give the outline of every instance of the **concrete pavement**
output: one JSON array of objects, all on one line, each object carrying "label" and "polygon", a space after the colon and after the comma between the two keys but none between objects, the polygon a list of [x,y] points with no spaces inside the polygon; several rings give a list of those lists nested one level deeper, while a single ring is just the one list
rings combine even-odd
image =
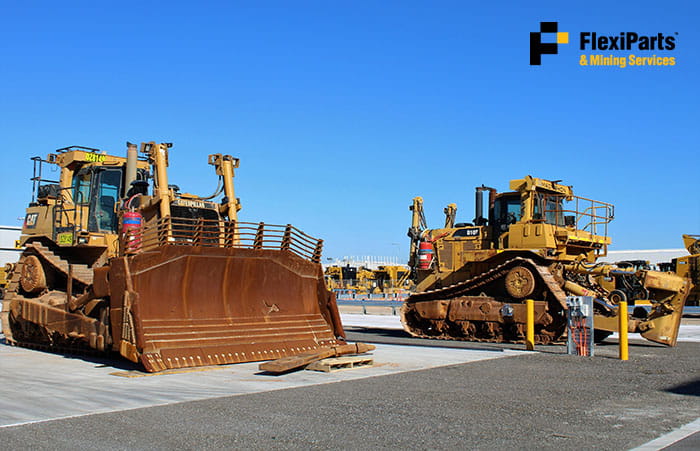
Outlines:
[{"label": "concrete pavement", "polygon": [[500,350],[480,351],[443,348],[433,349],[412,346],[378,345],[373,354],[375,365],[367,368],[329,373],[302,371],[276,376],[260,373],[257,362],[185,370],[153,375],[138,371],[135,366],[126,361],[69,357],[21,348],[0,345],[0,366],[2,373],[0,388],[0,427],[100,413],[163,405],[180,402],[269,391],[372,377],[517,355],[519,351]]},{"label": "concrete pavement", "polygon": [[237,447],[257,449],[401,448],[422,449],[582,449],[628,449],[646,445],[646,449],[697,449],[697,420],[700,415],[700,349],[692,328],[682,327],[679,347],[669,349],[649,342],[632,340],[629,362],[617,361],[615,339],[596,347],[596,358],[564,356],[562,346],[547,346],[534,353],[518,351],[518,346],[414,339],[405,336],[395,316],[342,315],[350,339],[378,343],[373,367],[328,374],[302,371],[272,377],[258,372],[256,363],[225,366],[185,373],[126,378],[113,373],[135,374],[131,365],[122,361],[74,358],[0,345],[0,371],[4,379],[0,389],[0,440],[4,449],[24,448],[47,449],[215,449]]}]

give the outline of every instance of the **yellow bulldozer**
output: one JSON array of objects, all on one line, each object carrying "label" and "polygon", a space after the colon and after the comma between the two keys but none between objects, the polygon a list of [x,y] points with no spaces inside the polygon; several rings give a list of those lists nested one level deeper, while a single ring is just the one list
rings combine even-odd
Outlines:
[{"label": "yellow bulldozer", "polygon": [[363,266],[358,267],[347,264],[344,266],[336,265],[328,266],[325,271],[326,282],[328,287],[333,290],[347,290],[354,293],[363,294],[371,293],[376,284],[372,271]]},{"label": "yellow bulldozer", "polygon": [[[320,262],[322,242],[289,225],[239,222],[237,216],[241,204],[235,195],[233,177],[240,160],[224,154],[208,155],[220,182],[212,195],[204,197],[182,192],[168,181],[169,143],[145,142],[140,147],[127,143],[127,157],[113,156],[97,149],[75,146],[59,149],[46,158],[34,157],[33,196],[26,213],[21,239],[24,251],[12,269],[2,305],[2,329],[8,343],[61,352],[117,352],[151,372],[174,368],[267,360],[309,352],[343,343],[344,333],[333,294],[326,289]],[[45,165],[59,167],[60,180],[45,180]]]},{"label": "yellow bulldozer", "polygon": [[11,272],[12,264],[8,264],[4,267],[0,268],[0,299],[4,299],[4,293],[9,281],[8,280],[7,275]]},{"label": "yellow bulldozer", "polygon": [[373,272],[377,285],[375,292],[380,293],[405,293],[410,291],[414,288],[414,284],[410,277],[411,272],[406,266],[400,265],[380,265]]},{"label": "yellow bulldozer", "polygon": [[[407,299],[402,308],[402,320],[405,330],[415,336],[495,342],[519,342],[525,339],[526,312],[525,299],[535,300],[535,339],[539,344],[559,341],[566,331],[567,295],[594,297],[594,321],[597,340],[602,339],[618,329],[619,301],[648,300],[652,305],[651,313],[637,308],[629,321],[629,332],[639,332],[649,340],[671,346],[676,343],[684,302],[690,291],[690,280],[672,273],[597,264],[595,259],[606,255],[611,239],[608,235],[608,225],[615,215],[611,204],[575,196],[572,187],[553,181],[527,176],[510,182],[510,191],[501,193],[484,185],[476,188],[476,214],[472,223],[454,223],[452,206],[445,210],[449,227],[427,230],[421,197],[415,197],[411,206],[412,222],[408,234],[411,239],[409,263],[417,284],[416,292]],[[487,211],[484,215],[484,194],[488,194]]]}]

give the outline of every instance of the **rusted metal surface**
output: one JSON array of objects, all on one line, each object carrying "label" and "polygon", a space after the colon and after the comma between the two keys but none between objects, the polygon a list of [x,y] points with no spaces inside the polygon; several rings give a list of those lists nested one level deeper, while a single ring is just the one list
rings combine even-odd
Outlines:
[{"label": "rusted metal surface", "polygon": [[[332,299],[324,284],[320,266],[285,252],[266,250],[231,248],[206,248],[190,246],[165,245],[156,250],[114,260],[110,269],[112,325],[113,330],[122,330],[133,321],[134,344],[141,354],[141,361],[150,372],[163,369],[273,359],[336,344],[336,336],[343,332],[334,330],[330,304]],[[131,292],[128,319],[123,314],[127,293]]]},{"label": "rusted metal surface", "polygon": [[[499,342],[524,342],[526,330],[526,305],[522,303],[505,303],[488,296],[462,296],[458,298],[408,303],[402,307],[402,319],[406,330],[414,336],[459,340]],[[538,301],[535,304],[535,341],[542,344],[551,342],[560,336],[551,326],[556,326],[554,319],[548,312],[549,307],[546,302]]]},{"label": "rusted metal surface", "polygon": [[323,243],[289,225],[281,226],[235,222],[164,218],[149,226],[127,232],[124,242],[133,242],[127,234],[137,233],[141,244],[138,252],[112,260],[109,274],[113,331],[121,335],[114,340],[128,342],[119,349],[126,358],[137,357],[149,372],[172,368],[275,359],[338,344],[337,338],[344,336],[334,296],[326,288],[319,260]]},{"label": "rusted metal surface", "polygon": [[[66,312],[62,305],[54,306],[47,303],[52,299],[57,300],[61,298],[65,301],[65,293],[59,294],[56,291],[54,296],[46,295],[35,300],[19,299],[12,305],[11,313],[14,318],[21,318],[21,322],[15,325],[14,335],[20,345],[30,343],[41,345],[55,346],[57,349],[69,347],[72,341],[85,341],[93,349],[100,351],[105,351],[104,341],[105,343],[104,328],[100,327],[99,321],[82,315]],[[61,330],[60,334],[50,333]]]},{"label": "rusted metal surface", "polygon": [[39,293],[24,291],[22,282],[36,271],[24,271],[25,262],[30,261],[33,265],[51,275],[44,278],[54,284],[56,280],[69,275],[63,270],[86,279],[92,277],[86,275],[86,268],[78,266],[77,270],[41,243],[30,243],[17,263],[8,286],[7,295],[3,301],[2,318],[3,332],[8,343],[17,345],[63,352],[108,351],[111,339],[105,318],[107,314],[105,301],[96,301],[87,312],[94,315],[88,316],[85,311],[74,313],[67,307],[78,298],[71,296],[70,289],[45,289]]},{"label": "rusted metal surface", "polygon": [[[123,254],[132,255],[142,251],[149,251],[166,244],[173,245],[213,248],[230,248],[287,251],[314,263],[320,263],[323,240],[314,238],[290,225],[275,225],[262,222],[256,223],[216,220],[177,218],[165,217],[145,226],[125,231],[121,239]],[[138,246],[132,245],[136,241]]]},{"label": "rusted metal surface", "polygon": [[24,290],[30,293],[39,293],[47,288],[46,276],[39,259],[36,255],[28,255],[23,262],[21,279],[20,280],[21,285]]}]

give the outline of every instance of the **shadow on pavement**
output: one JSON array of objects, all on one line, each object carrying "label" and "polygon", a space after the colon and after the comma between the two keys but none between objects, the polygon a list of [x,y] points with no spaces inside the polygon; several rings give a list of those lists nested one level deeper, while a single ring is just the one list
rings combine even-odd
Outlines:
[{"label": "shadow on pavement", "polygon": [[696,379],[696,380],[683,384],[673,387],[666,389],[665,391],[672,393],[684,395],[696,396],[700,396],[700,379]]},{"label": "shadow on pavement", "polygon": [[432,347],[465,349],[481,351],[501,352],[505,349],[516,349],[513,344],[486,343],[462,341],[442,340],[413,337],[403,330],[359,327],[347,327],[345,331],[349,341],[360,341],[369,343]]},{"label": "shadow on pavement", "polygon": [[[130,371],[136,371],[145,372],[143,367],[139,364],[131,362],[125,359],[118,354],[113,352],[101,355],[87,353],[72,353],[53,351],[46,349],[35,349],[30,347],[18,346],[16,348],[24,349],[33,352],[39,352],[61,356],[66,359],[77,360],[81,360],[93,364],[97,367],[110,367],[117,370]],[[4,337],[0,339],[0,345],[9,346],[13,346],[8,343]]]}]

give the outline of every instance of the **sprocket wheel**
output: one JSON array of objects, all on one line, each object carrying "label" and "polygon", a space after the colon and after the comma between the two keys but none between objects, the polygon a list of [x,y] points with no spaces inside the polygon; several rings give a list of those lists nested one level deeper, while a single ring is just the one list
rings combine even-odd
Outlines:
[{"label": "sprocket wheel", "polygon": [[533,274],[529,269],[523,266],[516,266],[508,272],[505,278],[505,286],[509,295],[516,299],[523,299],[529,296],[534,292],[536,284],[535,276]]},{"label": "sprocket wheel", "polygon": [[20,285],[25,292],[35,294],[44,291],[47,287],[47,280],[45,271],[39,258],[35,255],[29,255],[24,258],[20,279]]}]

